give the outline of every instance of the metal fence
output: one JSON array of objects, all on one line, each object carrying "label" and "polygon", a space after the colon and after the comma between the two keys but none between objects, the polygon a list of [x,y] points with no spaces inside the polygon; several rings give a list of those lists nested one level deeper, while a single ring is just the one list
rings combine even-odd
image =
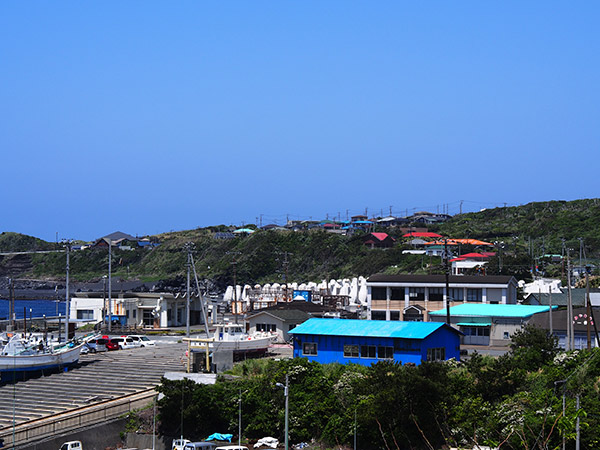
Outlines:
[{"label": "metal fence", "polygon": [[0,450],[15,448],[61,434],[74,431],[116,419],[134,410],[144,407],[156,394],[155,389],[149,389],[142,392],[123,397],[94,404],[90,406],[78,408],[71,411],[40,419],[35,420],[0,430]]}]

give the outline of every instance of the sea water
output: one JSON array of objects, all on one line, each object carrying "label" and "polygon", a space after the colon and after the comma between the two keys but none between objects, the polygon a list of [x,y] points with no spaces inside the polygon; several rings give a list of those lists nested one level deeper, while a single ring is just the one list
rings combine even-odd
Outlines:
[{"label": "sea water", "polygon": [[[60,313],[64,318],[66,309],[64,300],[59,301],[53,300],[15,300],[15,311],[16,319],[22,319],[24,316],[24,311],[27,315],[27,318],[40,318],[44,316],[49,317],[54,317],[59,315]],[[9,300],[4,299],[0,299],[0,320],[5,320],[9,318],[10,304]]]}]

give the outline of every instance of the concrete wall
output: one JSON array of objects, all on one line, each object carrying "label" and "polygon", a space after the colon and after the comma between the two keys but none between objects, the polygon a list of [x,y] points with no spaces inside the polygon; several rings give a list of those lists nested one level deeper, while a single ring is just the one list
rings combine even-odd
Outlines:
[{"label": "concrete wall", "polygon": [[120,434],[125,428],[128,419],[117,419],[117,420],[100,424],[95,427],[91,427],[77,432],[55,437],[50,437],[45,441],[25,446],[18,446],[19,450],[58,450],[64,442],[78,440],[82,442],[83,450],[104,450],[110,446],[115,447],[122,442]]},{"label": "concrete wall", "polygon": [[153,436],[151,435],[145,434],[127,433],[125,441],[125,447],[130,448],[146,449],[165,450],[170,450],[172,445],[172,438],[161,437],[157,436],[154,442],[155,444],[153,448]]}]

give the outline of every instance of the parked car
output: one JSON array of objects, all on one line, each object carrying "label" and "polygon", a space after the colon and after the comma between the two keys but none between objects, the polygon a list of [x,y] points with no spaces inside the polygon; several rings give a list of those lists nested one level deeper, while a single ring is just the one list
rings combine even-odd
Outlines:
[{"label": "parked car", "polygon": [[139,347],[130,337],[120,336],[122,337],[115,337],[110,339],[110,343],[111,342],[115,344],[122,350],[127,349],[131,349]]},{"label": "parked car", "polygon": [[184,450],[215,450],[217,446],[214,442],[211,442],[204,441],[200,442],[190,442],[185,445]]},{"label": "parked car", "polygon": [[103,352],[107,351],[108,350],[107,345],[108,339],[100,338],[94,338],[86,342],[85,346],[88,348],[90,353]]},{"label": "parked car", "polygon": [[147,336],[143,335],[129,335],[128,337],[132,338],[135,342],[139,342],[141,347],[155,346],[155,341],[148,338]]},{"label": "parked car", "polygon": [[172,450],[184,450],[186,444],[190,443],[191,441],[187,439],[174,439],[172,443]]},{"label": "parked car", "polygon": [[64,443],[60,448],[60,450],[83,450],[83,447],[81,441],[71,441]]},{"label": "parked car", "polygon": [[101,337],[106,340],[106,346],[108,351],[120,350],[120,346],[116,342],[112,342],[111,338],[110,339],[107,335]]},{"label": "parked car", "polygon": [[248,448],[244,446],[232,445],[228,445],[224,446],[221,446],[216,448],[215,450],[248,450]]}]

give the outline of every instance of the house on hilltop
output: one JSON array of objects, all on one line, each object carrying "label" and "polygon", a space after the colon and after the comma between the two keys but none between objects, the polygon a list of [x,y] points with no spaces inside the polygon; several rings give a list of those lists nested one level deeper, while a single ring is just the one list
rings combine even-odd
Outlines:
[{"label": "house on hilltop", "polygon": [[386,233],[374,232],[375,233],[370,233],[362,238],[364,245],[370,248],[389,248],[393,246],[395,242],[395,239]]}]

